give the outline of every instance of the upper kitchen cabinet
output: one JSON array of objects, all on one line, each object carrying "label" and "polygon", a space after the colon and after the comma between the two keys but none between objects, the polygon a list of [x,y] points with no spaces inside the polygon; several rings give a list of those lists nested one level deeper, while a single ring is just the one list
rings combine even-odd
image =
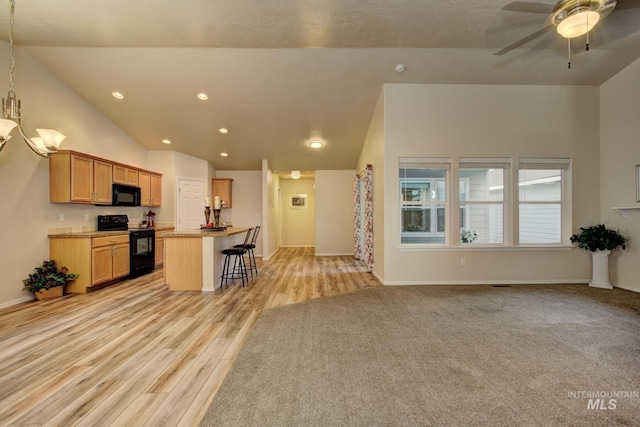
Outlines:
[{"label": "upper kitchen cabinet", "polygon": [[212,178],[212,200],[215,199],[215,196],[219,196],[222,203],[223,208],[232,208],[232,183],[233,179],[227,178]]},{"label": "upper kitchen cabinet", "polygon": [[157,206],[161,206],[162,182],[162,175],[145,171],[139,171],[138,176],[138,183],[141,190],[141,205],[150,207]]},{"label": "upper kitchen cabinet", "polygon": [[111,163],[75,152],[69,151],[61,151],[52,155],[50,162],[50,202],[55,203],[81,203],[110,205],[112,200],[113,169]]},{"label": "upper kitchen cabinet", "polygon": [[138,170],[128,167],[124,165],[113,164],[113,182],[115,183],[133,186],[138,186]]}]

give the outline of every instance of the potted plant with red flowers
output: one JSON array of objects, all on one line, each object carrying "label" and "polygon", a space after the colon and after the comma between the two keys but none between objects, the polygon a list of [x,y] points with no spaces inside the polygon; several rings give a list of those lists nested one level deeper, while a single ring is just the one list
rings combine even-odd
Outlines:
[{"label": "potted plant with red flowers", "polygon": [[43,261],[42,267],[35,267],[35,273],[29,275],[28,279],[23,279],[24,290],[33,292],[36,299],[41,300],[55,298],[63,295],[63,286],[77,278],[78,274],[69,273],[67,267],[62,267],[58,270],[55,260]]}]

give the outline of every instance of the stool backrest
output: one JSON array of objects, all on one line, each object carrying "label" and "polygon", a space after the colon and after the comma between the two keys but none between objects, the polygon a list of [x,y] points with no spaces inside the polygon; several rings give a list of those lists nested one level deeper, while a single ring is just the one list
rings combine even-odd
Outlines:
[{"label": "stool backrest", "polygon": [[261,226],[256,226],[254,230],[254,232],[251,240],[251,244],[255,245],[255,243],[257,239]]},{"label": "stool backrest", "polygon": [[249,242],[250,238],[253,228],[254,227],[252,227],[248,229],[246,234],[245,236],[244,245],[247,245]]}]

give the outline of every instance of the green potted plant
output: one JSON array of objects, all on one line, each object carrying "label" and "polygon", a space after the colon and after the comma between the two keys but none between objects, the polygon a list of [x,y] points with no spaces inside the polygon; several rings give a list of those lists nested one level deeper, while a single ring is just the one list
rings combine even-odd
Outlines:
[{"label": "green potted plant", "polygon": [[622,235],[619,231],[610,229],[603,224],[598,224],[590,227],[581,227],[579,233],[573,234],[570,238],[571,243],[580,248],[590,251],[592,254],[592,279],[588,286],[609,289],[613,288],[609,281],[609,274],[608,257],[611,251],[620,247],[626,250],[626,243],[628,239]]},{"label": "green potted plant", "polygon": [[63,286],[77,278],[78,274],[69,273],[67,267],[62,267],[58,270],[55,260],[45,260],[40,267],[35,267],[35,274],[30,274],[28,278],[23,280],[24,290],[33,292],[36,299],[39,300],[54,298],[63,295]]}]

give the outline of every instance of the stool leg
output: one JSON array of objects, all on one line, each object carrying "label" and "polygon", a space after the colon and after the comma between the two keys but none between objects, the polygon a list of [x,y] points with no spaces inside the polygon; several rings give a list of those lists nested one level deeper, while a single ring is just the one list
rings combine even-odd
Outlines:
[{"label": "stool leg", "polygon": [[242,286],[245,287],[245,276],[246,278],[248,283],[248,278],[245,261],[244,260],[244,254],[239,254],[240,260],[240,272],[242,280]]},{"label": "stool leg", "polygon": [[223,281],[225,284],[228,278],[229,259],[229,255],[225,255],[225,258],[223,264],[223,269],[221,277],[220,287],[222,290]]},{"label": "stool leg", "polygon": [[248,249],[247,253],[248,261],[249,259],[249,264],[248,269],[251,275],[251,278],[253,278],[253,270],[256,269],[255,265],[255,261],[253,257],[252,259],[252,249]]},{"label": "stool leg", "polygon": [[256,275],[257,277],[258,273],[257,266],[255,258],[255,255],[253,249],[251,249],[250,252],[250,257],[252,258],[253,262],[253,269],[255,269]]}]

